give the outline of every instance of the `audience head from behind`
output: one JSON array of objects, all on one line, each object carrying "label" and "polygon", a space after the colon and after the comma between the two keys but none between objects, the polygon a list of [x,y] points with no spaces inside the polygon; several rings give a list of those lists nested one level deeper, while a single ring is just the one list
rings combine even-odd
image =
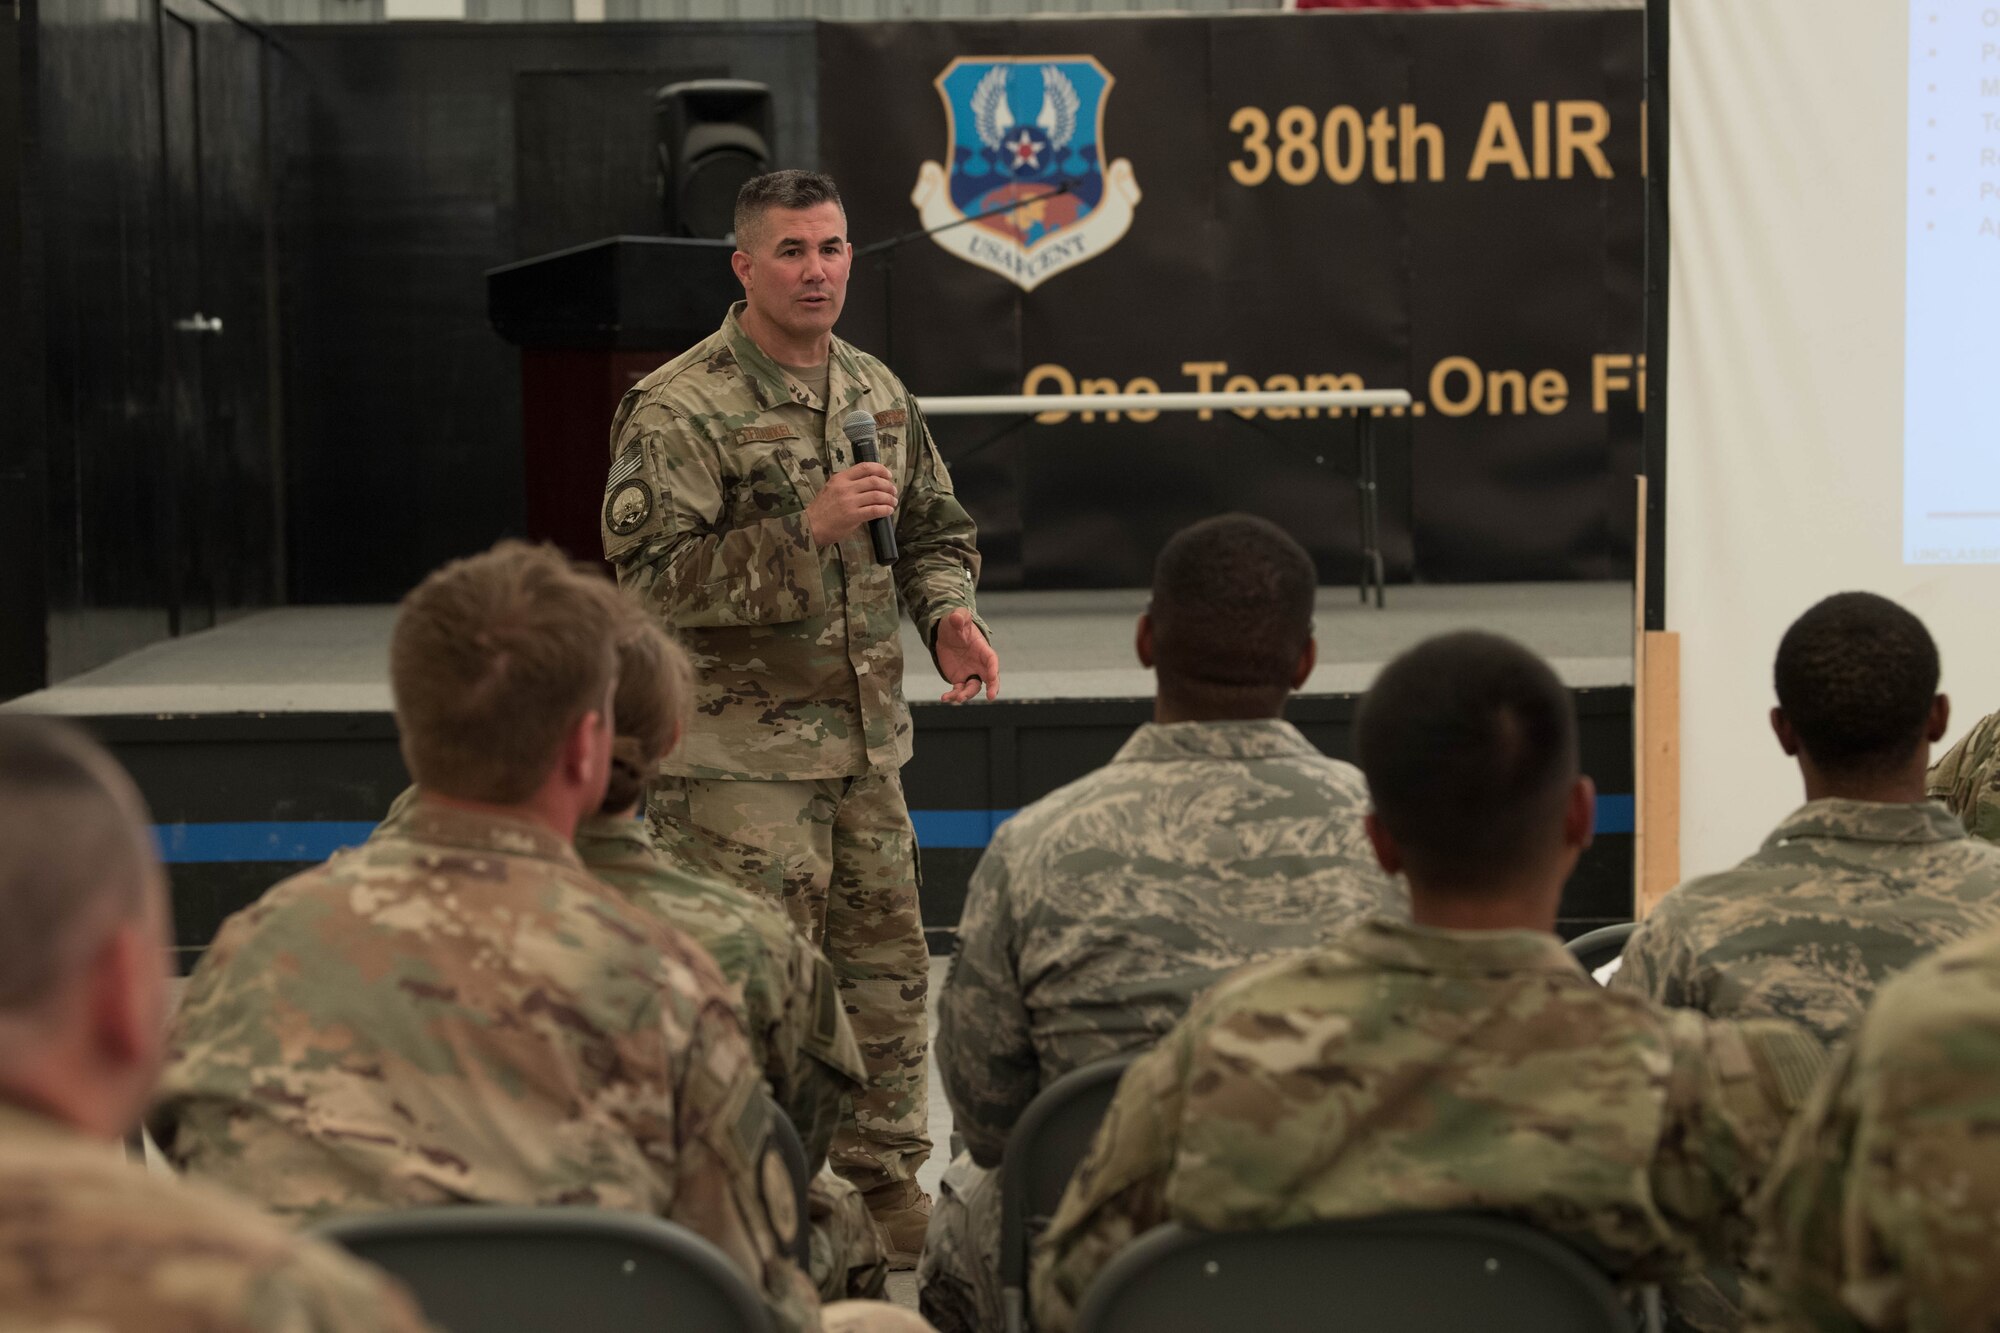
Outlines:
[{"label": "audience head from behind", "polygon": [[390,645],[390,671],[404,762],[429,801],[517,815],[541,823],[569,840],[579,820],[599,810],[611,775],[618,645],[631,631],[637,615],[607,579],[569,561],[553,548],[506,540],[483,554],[451,562],[430,575],[402,600]]},{"label": "audience head from behind", "polygon": [[132,781],[101,747],[67,724],[30,716],[0,716],[0,968],[0,1100],[96,1138],[117,1139],[139,1120],[154,1086],[166,1041],[170,936],[166,884],[149,836],[149,815]]},{"label": "audience head from behind", "polygon": [[611,778],[598,811],[608,815],[635,815],[661,763],[680,742],[694,708],[694,663],[674,637],[639,614],[636,608],[624,635],[618,642],[618,688],[611,707],[617,719],[617,735],[611,746]]},{"label": "audience head from behind", "polygon": [[1777,701],[1769,719],[1783,752],[1799,761],[1808,800],[1830,797],[1902,803],[1923,801],[1930,746],[1944,735],[1949,719],[1949,700],[1937,691],[1941,667],[1937,647],[1920,619],[1895,602],[1870,592],[1843,592],[1816,603],[1790,626],[1780,642],[1773,669]]},{"label": "audience head from behind", "polygon": [[1546,662],[1510,639],[1482,632],[1460,632],[1433,638],[1403,653],[1384,669],[1360,705],[1354,727],[1355,750],[1372,801],[1365,828],[1383,869],[1407,876],[1417,923],[1447,927],[1552,929],[1563,885],[1593,835],[1594,785],[1580,770],[1577,724],[1570,694]]},{"label": "audience head from behind", "polygon": [[1244,514],[1225,514],[1197,522],[1172,536],[1157,557],[1150,605],[1139,621],[1136,648],[1141,664],[1157,672],[1157,722],[1247,720],[1279,717],[1287,697],[1304,683],[1315,665],[1317,652],[1312,620],[1317,574],[1311,557],[1297,541],[1268,520]]}]

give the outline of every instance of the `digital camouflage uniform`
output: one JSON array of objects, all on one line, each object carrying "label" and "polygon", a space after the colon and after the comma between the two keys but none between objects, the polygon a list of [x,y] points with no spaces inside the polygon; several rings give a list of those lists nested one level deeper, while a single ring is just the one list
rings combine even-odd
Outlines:
[{"label": "digital camouflage uniform", "polygon": [[1830,1073],[1787,1134],[1759,1207],[1759,1236],[1749,1293],[1750,1327],[1762,1330],[1823,1330],[1827,1333],[1967,1333],[2000,1327],[2000,934],[1988,932],[1940,951],[1885,984]]},{"label": "digital camouflage uniform", "polygon": [[296,1236],[242,1203],[201,1185],[179,1182],[127,1163],[117,1149],[18,1108],[0,1108],[0,1330],[73,1330],[77,1333],[418,1333],[426,1327],[405,1293],[385,1277],[327,1245]]},{"label": "digital camouflage uniform", "polygon": [[[788,376],[741,331],[739,302],[716,334],[643,379],[623,397],[614,421],[601,536],[622,585],[639,594],[686,645],[699,675],[692,728],[665,765],[648,811],[664,851],[694,871],[757,887],[782,904],[834,964],[871,1081],[855,1108],[858,1134],[841,1133],[832,1152],[836,1168],[863,1190],[910,1180],[928,1154],[924,1002],[928,959],[918,910],[915,842],[897,772],[910,756],[911,720],[902,696],[898,598],[928,642],[951,609],[972,607],[979,563],[973,528],[909,393],[878,360],[832,338],[825,400]],[[831,475],[854,462],[841,422],[856,407],[874,415],[882,462],[897,479],[899,561],[878,565],[865,526],[825,549],[813,545],[804,511]]]},{"label": "digital camouflage uniform", "polygon": [[1599,988],[1553,936],[1528,931],[1460,932],[1370,921],[1332,948],[1263,965],[1219,984],[1163,1042],[1133,1065],[1036,1254],[1032,1290],[1038,1333],[1067,1333],[1089,1282],[1134,1237],[1169,1220],[1208,1230],[1253,1230],[1404,1211],[1474,1210],[1510,1215],[1566,1239],[1618,1280],[1649,1281],[1706,1257],[1736,1257],[1747,1242],[1746,1201],[1824,1058],[1816,1040],[1775,1019],[1723,1024]]},{"label": "digital camouflage uniform", "polygon": [[226,922],[190,980],[178,1014],[152,1134],[173,1162],[301,1223],[341,1214],[452,1203],[575,1204],[650,1213],[687,1226],[718,1245],[764,1293],[784,1330],[818,1329],[819,1304],[808,1280],[785,1255],[800,1223],[793,1184],[771,1135],[770,1107],[729,988],[696,944],[587,876],[573,848],[543,826],[418,801],[392,832],[283,883]]},{"label": "digital camouflage uniform", "polygon": [[2000,712],[1982,718],[1973,729],[1932,766],[1927,779],[1926,795],[1942,802],[1963,822],[1971,836],[1990,842],[2000,842]]},{"label": "digital camouflage uniform", "polygon": [[1957,818],[1935,803],[1894,804],[1824,799],[1808,803],[1786,819],[1753,855],[1731,870],[1690,880],[1666,895],[1630,938],[1611,986],[1720,1018],[1780,1017],[1804,1024],[1829,1043],[1848,1032],[1881,982],[1941,946],[2000,922],[2000,848],[1969,838]]},{"label": "digital camouflage uniform", "polygon": [[1000,1326],[998,1165],[1009,1131],[1041,1088],[1074,1068],[1152,1045],[1183,1017],[1196,996],[1240,965],[1331,943],[1370,914],[1409,915],[1406,892],[1378,869],[1361,824],[1368,797],[1358,769],[1323,755],[1288,722],[1273,720],[1143,725],[1108,766],[1030,805],[1002,826],[977,867],[961,921],[957,956],[940,1000],[938,1054],[943,1081],[968,1151],[948,1170],[919,1268],[920,1298],[927,1317],[946,1333],[975,1333]]},{"label": "digital camouflage uniform", "polygon": [[799,1130],[809,1161],[817,1171],[811,1194],[813,1279],[823,1299],[880,1295],[887,1269],[879,1238],[854,1187],[821,1167],[850,1097],[865,1085],[865,1071],[829,964],[777,907],[746,891],[686,873],[659,854],[643,821],[599,815],[579,827],[574,845],[589,872],[689,935],[712,955],[725,980],[740,991],[747,1032],[776,1101]]}]

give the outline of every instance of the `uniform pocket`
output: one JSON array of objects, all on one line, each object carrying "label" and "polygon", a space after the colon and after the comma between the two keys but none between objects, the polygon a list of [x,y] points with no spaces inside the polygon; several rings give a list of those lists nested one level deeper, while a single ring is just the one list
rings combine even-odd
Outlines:
[{"label": "uniform pocket", "polygon": [[760,434],[752,441],[732,443],[725,460],[724,525],[741,526],[802,511],[818,493],[823,466],[802,434],[796,432],[779,435]]}]

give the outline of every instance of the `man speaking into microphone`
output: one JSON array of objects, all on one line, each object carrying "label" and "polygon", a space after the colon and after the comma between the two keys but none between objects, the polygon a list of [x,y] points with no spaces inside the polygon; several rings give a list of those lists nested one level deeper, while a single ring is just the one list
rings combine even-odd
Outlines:
[{"label": "man speaking into microphone", "polygon": [[[895,1267],[913,1267],[930,1207],[915,1178],[932,1147],[926,1130],[927,954],[919,911],[914,836],[898,771],[911,755],[911,723],[903,695],[898,599],[924,635],[953,704],[999,692],[999,662],[976,611],[977,536],[909,392],[881,362],[834,336],[853,258],[839,193],[825,175],[787,169],[747,181],[737,198],[733,266],[745,293],[712,336],[643,379],[623,397],[612,426],[612,460],[601,517],[603,547],[623,586],[640,593],[687,645],[700,675],[691,731],[669,759],[647,806],[661,850],[693,872],[759,888],[782,905],[832,961],[870,1079],[833,1146],[833,1168],[862,1191]],[[856,461],[854,444],[870,425],[880,462]],[[880,554],[868,528],[877,519],[891,541]]]}]

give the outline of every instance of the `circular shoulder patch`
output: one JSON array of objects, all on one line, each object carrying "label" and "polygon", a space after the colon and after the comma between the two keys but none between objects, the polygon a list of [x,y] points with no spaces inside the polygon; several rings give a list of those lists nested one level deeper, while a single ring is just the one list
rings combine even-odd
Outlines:
[{"label": "circular shoulder patch", "polygon": [[781,1150],[774,1142],[767,1146],[759,1169],[761,1194],[767,1216],[778,1241],[788,1249],[798,1237],[800,1223],[796,1187]]},{"label": "circular shoulder patch", "polygon": [[607,497],[604,513],[604,521],[607,528],[613,535],[622,537],[637,531],[649,520],[653,513],[654,499],[651,489],[643,479],[631,478],[618,485]]}]

